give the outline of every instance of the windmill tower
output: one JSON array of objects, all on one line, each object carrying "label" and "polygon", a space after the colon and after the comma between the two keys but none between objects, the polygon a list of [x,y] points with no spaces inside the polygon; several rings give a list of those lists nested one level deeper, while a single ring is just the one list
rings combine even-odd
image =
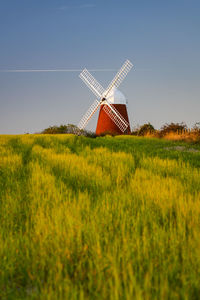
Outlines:
[{"label": "windmill tower", "polygon": [[121,134],[126,133],[126,134],[130,133],[130,127],[127,110],[125,96],[117,89],[126,76],[133,66],[131,62],[128,59],[123,65],[109,85],[106,91],[89,72],[86,68],[81,72],[79,76],[86,84],[92,91],[98,99],[95,100],[81,120],[78,125],[78,127],[80,130],[85,128],[89,121],[98,109],[100,107],[99,115],[96,130],[96,134],[99,135],[106,132],[111,133]]}]

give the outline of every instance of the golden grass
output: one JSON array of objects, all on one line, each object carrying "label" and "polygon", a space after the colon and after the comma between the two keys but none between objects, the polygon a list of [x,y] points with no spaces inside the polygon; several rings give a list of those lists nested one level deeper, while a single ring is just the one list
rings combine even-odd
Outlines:
[{"label": "golden grass", "polygon": [[199,153],[172,153],[164,148],[171,146],[170,142],[153,139],[145,139],[134,137],[110,137],[91,139],[69,135],[48,136],[32,135],[13,137],[0,137],[0,200],[0,219],[1,223],[0,236],[0,257],[1,261],[0,298],[5,299],[198,299],[200,291],[200,257],[199,253],[200,241],[200,188]]}]

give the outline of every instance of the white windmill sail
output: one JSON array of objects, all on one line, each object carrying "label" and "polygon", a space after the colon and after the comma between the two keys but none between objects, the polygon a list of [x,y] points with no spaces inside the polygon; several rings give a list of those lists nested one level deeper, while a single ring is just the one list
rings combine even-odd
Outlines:
[{"label": "white windmill sail", "polygon": [[106,91],[105,98],[106,98],[109,93],[112,89],[114,87],[118,88],[119,86],[125,78],[133,66],[133,64],[128,60],[126,60],[126,61],[121,68],[117,73],[116,75],[109,85]]},{"label": "white windmill sail", "polygon": [[100,85],[96,79],[91,75],[89,71],[85,68],[80,74],[79,76],[86,84],[98,98],[101,98],[103,93],[105,92],[104,88]]},{"label": "white windmill sail", "polygon": [[128,59],[123,65],[109,85],[106,91],[104,89],[99,83],[90,73],[87,69],[85,69],[81,72],[79,76],[99,99],[100,99],[100,101],[96,100],[94,102],[90,107],[86,113],[82,118],[78,125],[79,130],[80,129],[84,129],[101,104],[104,104],[103,108],[104,110],[111,119],[118,127],[123,133],[127,128],[129,124],[113,105],[108,102],[106,98],[111,90],[115,87],[119,87],[119,86],[126,76],[132,67],[132,64]]},{"label": "white windmill sail", "polygon": [[124,118],[116,109],[112,104],[106,103],[107,104],[103,106],[103,109],[111,119],[119,128],[122,132],[126,132],[124,131],[128,128],[129,124]]},{"label": "white windmill sail", "polygon": [[101,104],[98,100],[95,100],[91,106],[90,106],[88,110],[85,114],[80,121],[78,125],[78,128],[81,130],[85,128],[87,124],[94,114],[98,109]]}]

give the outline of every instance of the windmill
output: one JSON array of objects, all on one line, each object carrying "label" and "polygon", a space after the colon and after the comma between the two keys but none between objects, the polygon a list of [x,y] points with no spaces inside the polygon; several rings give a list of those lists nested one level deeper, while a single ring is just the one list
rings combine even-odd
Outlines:
[{"label": "windmill", "polygon": [[83,130],[100,106],[99,116],[97,124],[96,133],[98,135],[106,132],[113,133],[121,134],[126,133],[130,133],[130,126],[128,118],[127,110],[126,105],[126,100],[123,94],[117,89],[133,66],[129,60],[126,60],[121,68],[108,86],[106,90],[102,87],[96,79],[91,75],[87,69],[85,69],[81,72],[79,76],[92,91],[97,98],[89,108],[85,115],[83,116],[78,125],[79,130]]}]

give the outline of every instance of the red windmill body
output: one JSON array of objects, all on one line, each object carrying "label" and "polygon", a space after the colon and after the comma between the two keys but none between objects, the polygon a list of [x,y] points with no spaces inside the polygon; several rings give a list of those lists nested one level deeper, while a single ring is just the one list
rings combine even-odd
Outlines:
[{"label": "red windmill body", "polygon": [[107,97],[107,100],[127,122],[128,126],[124,132],[120,129],[120,128],[110,117],[106,111],[106,109],[109,106],[105,107],[103,107],[107,104],[101,104],[99,114],[96,131],[96,134],[99,135],[106,133],[117,134],[130,134],[130,127],[127,110],[126,101],[125,96],[118,90],[114,87],[111,91]]},{"label": "red windmill body", "polygon": [[93,76],[89,73],[87,69],[84,69],[79,76],[93,92],[99,100],[95,100],[81,120],[78,125],[78,127],[80,130],[84,129],[89,121],[97,110],[100,108],[96,131],[96,135],[100,135],[104,133],[125,134],[130,134],[130,127],[127,110],[126,104],[126,100],[123,94],[117,89],[132,67],[132,63],[128,60],[127,60],[118,72],[106,90],[99,84]]}]

